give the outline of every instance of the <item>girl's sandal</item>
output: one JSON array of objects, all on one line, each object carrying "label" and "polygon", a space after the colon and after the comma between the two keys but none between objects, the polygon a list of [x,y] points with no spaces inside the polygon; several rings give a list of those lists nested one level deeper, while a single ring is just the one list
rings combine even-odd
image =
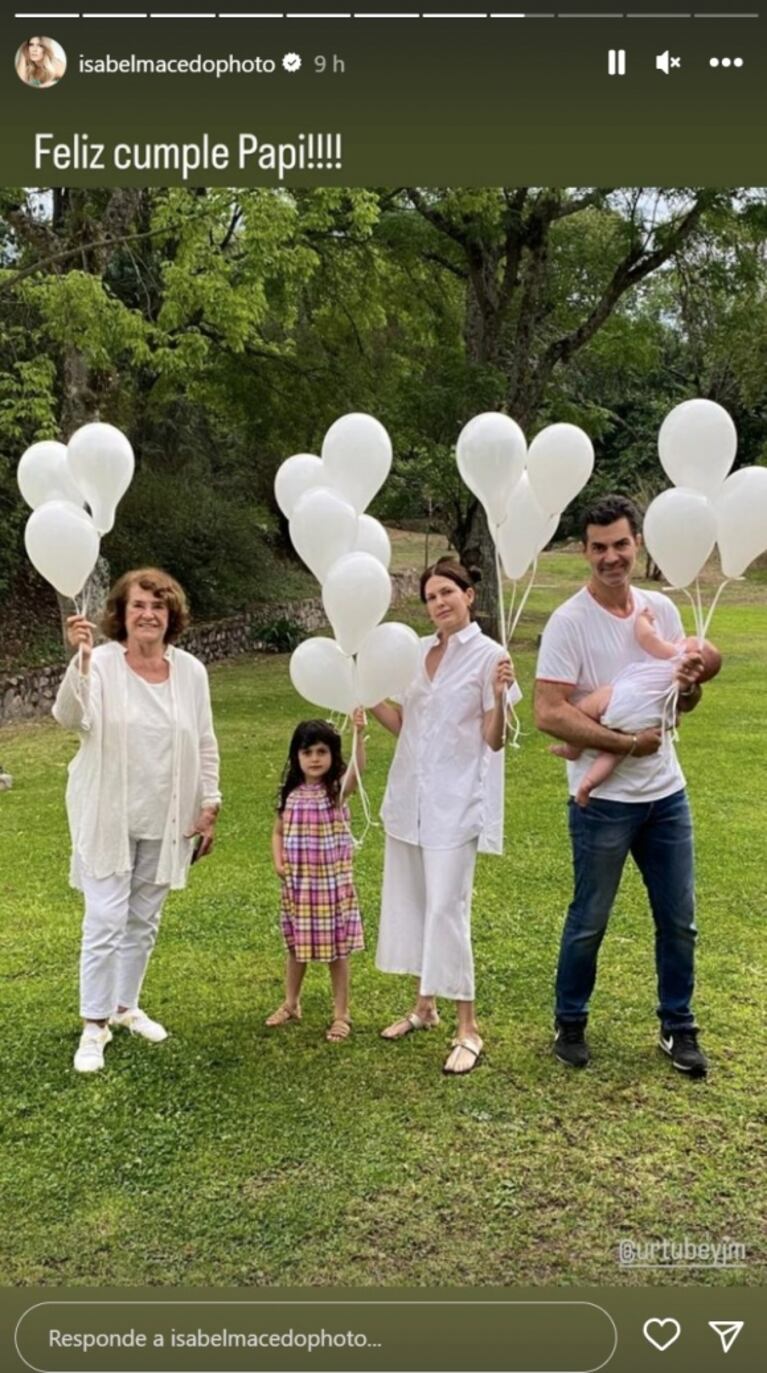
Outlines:
[{"label": "girl's sandal", "polygon": [[301,1010],[299,1006],[292,1010],[287,1004],[283,1004],[265,1020],[265,1025],[270,1028],[282,1027],[292,1021],[301,1022]]},{"label": "girl's sandal", "polygon": [[345,1041],[351,1034],[351,1024],[347,1019],[341,1018],[337,1018],[332,1023],[326,1032],[325,1038],[328,1042],[335,1043],[339,1043]]}]

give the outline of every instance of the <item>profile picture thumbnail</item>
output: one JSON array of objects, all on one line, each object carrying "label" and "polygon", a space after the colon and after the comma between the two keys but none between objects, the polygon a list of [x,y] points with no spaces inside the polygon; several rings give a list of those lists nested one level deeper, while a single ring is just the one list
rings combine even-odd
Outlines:
[{"label": "profile picture thumbnail", "polygon": [[67,59],[64,50],[56,40],[46,36],[32,36],[19,46],[15,59],[15,66],[17,74],[21,81],[30,87],[45,89],[56,85],[64,75],[67,67]]}]

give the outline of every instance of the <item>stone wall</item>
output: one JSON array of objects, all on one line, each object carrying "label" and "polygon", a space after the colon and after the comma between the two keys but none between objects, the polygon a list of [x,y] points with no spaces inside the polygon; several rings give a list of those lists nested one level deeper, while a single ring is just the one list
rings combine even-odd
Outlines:
[{"label": "stone wall", "polygon": [[[267,647],[258,635],[258,627],[285,619],[299,625],[310,635],[327,627],[322,600],[318,598],[260,606],[237,616],[214,622],[191,626],[180,640],[180,645],[207,664],[261,651],[267,651]],[[56,663],[0,676],[0,724],[42,716],[49,714],[66,664]],[[394,590],[393,603],[417,595],[419,574],[415,572],[392,574]]]}]

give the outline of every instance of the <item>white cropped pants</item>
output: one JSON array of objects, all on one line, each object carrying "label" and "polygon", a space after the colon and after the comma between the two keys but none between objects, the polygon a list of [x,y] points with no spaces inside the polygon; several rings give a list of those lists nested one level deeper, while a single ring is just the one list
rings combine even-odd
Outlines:
[{"label": "white cropped pants", "polygon": [[97,879],[84,873],[80,874],[85,899],[80,970],[80,1014],[86,1020],[104,1020],[114,1014],[120,1005],[131,1010],[137,1006],[142,982],[156,939],[162,908],[170,887],[150,880],[156,873],[161,840],[130,840],[132,867],[130,872]]},{"label": "white cropped pants", "polygon": [[474,967],[471,943],[471,909],[474,872],[478,842],[476,838],[457,848],[444,850],[426,849],[386,836],[382,893],[382,904],[376,964],[384,972],[413,974],[420,979],[420,993],[424,996],[437,996],[462,1001],[474,1001]]}]

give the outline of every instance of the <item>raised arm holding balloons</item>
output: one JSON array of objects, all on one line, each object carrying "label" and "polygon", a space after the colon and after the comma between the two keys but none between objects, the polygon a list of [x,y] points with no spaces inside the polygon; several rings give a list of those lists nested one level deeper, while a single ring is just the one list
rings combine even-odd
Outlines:
[{"label": "raised arm holding balloons", "polygon": [[81,1015],[85,1024],[73,1066],[82,1073],[102,1069],[112,1027],[119,1026],[153,1043],[166,1039],[167,1031],[140,1008],[139,997],[168,892],[186,886],[190,863],[212,849],[220,801],[218,749],[212,723],[207,674],[202,664],[174,644],[189,619],[184,592],[174,578],[154,567],[125,573],[110,590],[102,626],[107,642],[92,648],[92,623],[77,614],[67,621],[70,643],[81,651],[67,669],[52,712],[58,723],[79,733],[80,748],[70,768],[66,805],[72,840],[71,883],[85,895],[81,966]]},{"label": "raised arm holding balloons", "polygon": [[[164,1041],[168,1032],[139,1007],[139,994],[169,889],[184,887],[190,862],[211,850],[219,804],[218,751],[211,719],[207,675],[201,663],[173,645],[188,619],[185,595],[176,580],[157,568],[141,568],[123,575],[111,590],[102,627],[107,641],[94,649],[94,625],[83,604],[67,620],[67,639],[75,652],[62,681],[52,712],[58,723],[79,733],[80,748],[68,771],[67,810],[72,840],[71,881],[85,896],[80,985],[83,1029],[73,1065],[80,1072],[100,1071],[114,1024],[152,1042]],[[20,460],[18,476],[21,492],[34,508],[24,535],[33,566],[65,597],[78,598],[98,558],[99,536],[113,528],[116,508],[133,475],[134,459],[128,439],[110,424],[94,423],[77,430],[67,446],[46,441],[32,446]]]}]

